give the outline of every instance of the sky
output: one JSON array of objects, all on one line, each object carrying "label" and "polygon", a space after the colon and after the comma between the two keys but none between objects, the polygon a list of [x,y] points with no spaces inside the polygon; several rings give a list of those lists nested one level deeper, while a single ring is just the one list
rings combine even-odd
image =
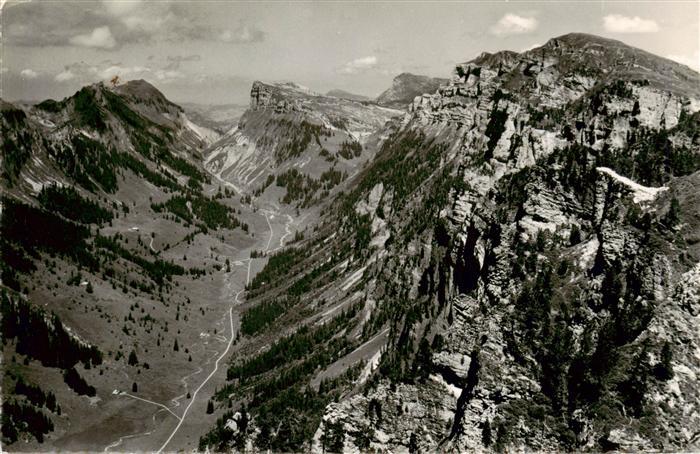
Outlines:
[{"label": "sky", "polygon": [[700,7],[698,1],[565,1],[549,2],[489,1],[376,1],[353,2],[335,1],[208,1],[86,0],[74,2],[59,0],[30,1],[0,0],[0,19],[2,27],[0,65],[0,98],[11,101],[32,101],[68,97],[84,85],[119,76],[122,80],[144,79],[157,86],[171,101],[207,104],[247,104],[252,81],[293,81],[322,93],[334,88],[374,97],[390,86],[393,77],[403,72],[448,78],[456,63],[468,61],[484,51],[512,50],[521,51],[544,44],[548,39],[571,32],[584,32],[612,38],[688,65],[697,71],[700,67]]}]

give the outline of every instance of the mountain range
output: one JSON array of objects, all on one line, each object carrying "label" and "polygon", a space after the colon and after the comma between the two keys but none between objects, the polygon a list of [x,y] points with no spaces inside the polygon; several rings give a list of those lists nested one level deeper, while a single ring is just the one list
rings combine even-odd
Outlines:
[{"label": "mountain range", "polygon": [[324,95],[293,83],[253,83],[246,112],[175,105],[147,81],[89,85],[63,101],[48,100],[33,106],[2,103],[2,226],[3,444],[15,450],[184,450],[304,452],[533,451],[690,451],[700,449],[700,356],[700,75],[687,67],[609,39],[574,32],[524,52],[484,53],[455,67],[447,79],[402,74],[375,100],[335,90]]}]

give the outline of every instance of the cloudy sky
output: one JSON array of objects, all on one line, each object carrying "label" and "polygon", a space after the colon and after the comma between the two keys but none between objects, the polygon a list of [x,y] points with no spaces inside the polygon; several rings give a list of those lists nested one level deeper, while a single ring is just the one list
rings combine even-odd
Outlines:
[{"label": "cloudy sky", "polygon": [[389,85],[394,76],[404,71],[435,76],[447,76],[455,63],[469,60],[481,52],[505,49],[520,51],[546,42],[550,38],[574,31],[592,33],[616,39],[699,69],[700,65],[699,3],[695,1],[622,2],[618,1],[557,2],[479,1],[290,2],[198,1],[95,0],[74,2],[53,0],[20,2],[0,0],[2,25],[1,98],[11,100],[60,99],[75,92],[80,86],[119,75],[123,79],[148,79],[174,101],[215,104],[247,102],[251,81],[295,81],[322,93],[334,87],[374,97]]}]

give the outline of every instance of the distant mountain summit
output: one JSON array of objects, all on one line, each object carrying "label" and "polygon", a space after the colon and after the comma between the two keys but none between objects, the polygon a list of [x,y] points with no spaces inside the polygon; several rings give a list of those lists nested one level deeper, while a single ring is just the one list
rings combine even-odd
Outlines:
[{"label": "distant mountain summit", "polygon": [[188,117],[197,124],[222,133],[222,134],[231,129],[237,123],[241,116],[248,108],[248,104],[232,104],[214,105],[191,103],[181,103]]},{"label": "distant mountain summit", "polygon": [[113,87],[98,83],[84,87],[73,95],[60,101],[46,100],[31,107],[23,108],[7,103],[2,104],[5,159],[4,183],[26,193],[38,192],[45,182],[73,180],[88,190],[100,188],[109,193],[117,191],[119,169],[126,167],[137,173],[145,171],[138,162],[153,167],[155,173],[162,173],[164,180],[175,181],[172,170],[182,170],[188,175],[194,175],[201,180],[206,179],[202,173],[199,151],[218,137],[217,133],[190,121],[179,106],[171,102],[158,90],[146,81],[140,80]]},{"label": "distant mountain summit", "polygon": [[405,109],[413,100],[417,96],[427,93],[434,93],[440,85],[447,83],[448,79],[436,78],[408,73],[402,73],[394,78],[391,87],[382,93],[376,98],[376,102],[380,105],[395,108]]},{"label": "distant mountain summit", "polygon": [[257,81],[252,84],[250,95],[250,106],[240,119],[238,124],[205,152],[205,165],[209,171],[242,191],[270,198],[275,204],[279,201],[290,204],[309,206],[322,200],[361,165],[372,158],[374,147],[366,147],[367,143],[377,139],[372,135],[381,129],[389,119],[402,116],[401,111],[379,106],[373,103],[363,103],[338,97],[326,96],[294,83],[266,83]]},{"label": "distant mountain summit", "polygon": [[368,101],[372,98],[362,95],[356,94],[339,89],[334,89],[327,92],[326,96],[344,99],[356,101]]}]

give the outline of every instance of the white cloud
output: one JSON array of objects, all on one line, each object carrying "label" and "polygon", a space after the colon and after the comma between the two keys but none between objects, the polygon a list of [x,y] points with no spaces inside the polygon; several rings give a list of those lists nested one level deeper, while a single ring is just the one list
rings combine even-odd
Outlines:
[{"label": "white cloud", "polygon": [[659,26],[654,20],[648,19],[644,19],[638,16],[630,17],[617,14],[613,14],[603,17],[603,22],[604,28],[607,32],[618,33],[651,33],[659,31]]},{"label": "white cloud", "polygon": [[34,79],[38,77],[38,73],[35,71],[31,69],[25,69],[20,72],[20,74],[23,78],[30,79]]},{"label": "white cloud", "polygon": [[58,5],[65,2],[47,1],[33,1],[10,9],[7,17],[3,16],[3,43],[32,47],[73,45],[107,49],[133,43],[141,44],[159,42],[215,41],[233,44],[250,44],[264,41],[267,34],[254,23],[243,19],[229,21],[225,27],[212,25],[207,19],[208,14],[218,14],[216,5],[205,6],[203,2],[127,0],[92,0],[100,2],[97,8],[76,8]]},{"label": "white cloud", "polygon": [[693,56],[672,54],[665,57],[669,59],[685,65],[695,70],[700,72],[700,52],[696,51]]},{"label": "white cloud", "polygon": [[123,17],[121,20],[128,32],[137,32],[149,36],[154,36],[166,34],[170,28],[177,28],[176,18],[172,13],[154,14],[149,12],[138,15]]},{"label": "white cloud", "polygon": [[242,24],[237,28],[232,30],[230,29],[224,30],[213,36],[218,40],[227,43],[251,43],[263,41],[265,36],[264,32],[252,26]]},{"label": "white cloud", "polygon": [[185,78],[185,76],[182,72],[175,70],[156,70],[152,72],[156,79],[165,83],[173,82],[173,81]]},{"label": "white cloud", "polygon": [[149,68],[138,66],[130,67],[126,67],[119,65],[111,65],[105,68],[89,67],[89,72],[96,75],[99,79],[110,79],[115,76],[120,76],[120,78],[126,78],[143,75],[150,72]]},{"label": "white cloud", "polygon": [[58,82],[64,82],[69,81],[75,78],[76,76],[70,70],[66,69],[60,73],[55,76],[55,80]]},{"label": "white cloud", "polygon": [[336,70],[341,74],[354,74],[372,69],[376,67],[378,63],[378,60],[376,56],[367,56],[365,57],[357,58],[345,64]]},{"label": "white cloud", "polygon": [[168,83],[185,78],[185,74],[176,70],[160,69],[141,66],[127,66],[107,60],[96,64],[90,64],[83,62],[77,62],[66,66],[63,71],[56,75],[54,78],[57,82],[66,82],[74,80],[82,84],[110,80],[112,77],[117,76],[124,80],[141,79],[157,80],[162,83]]},{"label": "white cloud", "polygon": [[536,30],[539,24],[537,18],[517,15],[518,14],[508,13],[503,16],[498,22],[491,27],[491,33],[498,36],[513,35],[530,33]]},{"label": "white cloud", "polygon": [[95,28],[92,33],[74,36],[69,40],[72,44],[85,47],[91,47],[107,49],[111,49],[116,46],[116,42],[108,26],[104,26]]}]

